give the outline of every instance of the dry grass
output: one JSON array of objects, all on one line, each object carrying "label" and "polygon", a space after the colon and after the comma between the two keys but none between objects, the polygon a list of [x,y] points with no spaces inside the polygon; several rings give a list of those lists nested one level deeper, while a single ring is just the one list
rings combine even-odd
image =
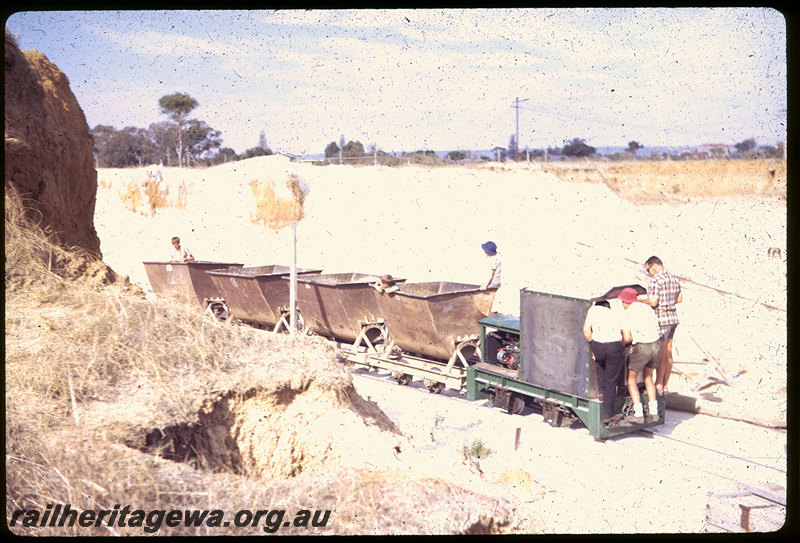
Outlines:
[{"label": "dry grass", "polygon": [[787,174],[786,162],[781,160],[710,160],[708,161],[604,162],[595,161],[555,162],[544,165],[544,170],[566,181],[577,182],[603,183],[624,197],[640,204],[658,204],[667,201],[683,201],[688,198],[709,198],[739,196],[775,197],[786,200]]},{"label": "dry grass", "polygon": [[[118,195],[127,210],[155,216],[159,210],[171,207],[182,209],[186,204],[186,188],[184,184],[178,187],[177,193],[174,197],[170,198],[168,186],[163,186],[155,177],[149,176],[141,182],[130,181],[118,191]],[[112,188],[112,183],[99,179],[97,188],[108,189]]]},{"label": "dry grass", "polygon": [[251,216],[251,222],[264,225],[276,231],[286,226],[292,222],[301,220],[304,216],[304,198],[296,176],[291,176],[285,183],[286,190],[281,191],[285,193],[282,198],[276,191],[276,182],[271,181],[251,180],[250,185],[256,204],[256,211]]},{"label": "dry grass", "polygon": [[[507,499],[482,495],[446,480],[414,475],[414,469],[396,473],[340,466],[336,455],[321,465],[308,464],[313,446],[300,443],[308,434],[287,431],[301,419],[289,416],[292,403],[307,417],[334,429],[345,419],[355,433],[341,432],[351,443],[379,443],[378,436],[401,437],[385,415],[355,392],[349,370],[337,362],[329,345],[317,340],[303,342],[243,326],[220,325],[191,307],[162,300],[155,304],[132,295],[116,284],[105,285],[90,274],[91,266],[81,254],[60,248],[25,218],[21,201],[6,189],[6,518],[19,508],[44,511],[49,504],[70,504],[72,509],[112,509],[118,504],[146,511],[180,509],[220,509],[229,520],[239,510],[285,509],[288,521],[300,509],[332,510],[327,528],[280,527],[280,534],[488,533],[515,530],[531,531],[534,527],[522,524]],[[283,468],[265,471],[263,462],[250,469],[246,463],[223,462],[247,443],[251,456],[259,452],[260,440],[236,441],[233,430],[261,420],[253,405],[286,412],[271,419],[276,428],[257,428],[264,440],[291,435],[291,446],[269,449],[270,461],[304,467],[290,472],[294,477],[277,477]],[[13,533],[39,536],[148,535],[144,527],[102,525],[90,527],[14,526]],[[263,535],[264,522],[251,527],[160,527],[158,535]],[[393,454],[375,445],[363,460],[367,466]],[[310,393],[305,403],[292,402],[295,397]],[[335,421],[324,417],[344,413]]]}]

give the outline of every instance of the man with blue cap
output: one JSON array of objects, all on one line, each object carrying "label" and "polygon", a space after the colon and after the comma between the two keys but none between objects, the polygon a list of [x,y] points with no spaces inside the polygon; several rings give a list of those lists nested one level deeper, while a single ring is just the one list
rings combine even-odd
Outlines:
[{"label": "man with blue cap", "polygon": [[499,288],[501,285],[501,265],[499,257],[497,255],[497,245],[491,241],[487,241],[481,245],[482,248],[487,257],[491,259],[490,270],[490,274],[487,281],[482,284],[481,289],[484,290],[494,288]]},{"label": "man with blue cap", "polygon": [[[501,265],[499,257],[497,255],[497,245],[491,241],[487,241],[481,245],[486,257],[490,259],[490,272],[487,280],[481,286],[481,290],[494,289],[499,289],[501,285]],[[492,307],[492,314],[498,313],[498,290],[495,294]]]}]

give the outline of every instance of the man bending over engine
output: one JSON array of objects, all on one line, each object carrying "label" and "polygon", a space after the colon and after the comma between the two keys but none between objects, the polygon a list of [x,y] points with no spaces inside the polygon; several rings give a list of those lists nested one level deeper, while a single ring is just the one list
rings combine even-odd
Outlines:
[{"label": "man bending over engine", "polygon": [[639,303],[636,290],[627,286],[618,296],[622,303],[624,309],[622,334],[623,340],[627,346],[625,350],[629,366],[627,379],[628,389],[634,408],[634,416],[625,420],[634,423],[644,423],[643,407],[638,387],[637,378],[638,374],[643,372],[646,391],[648,396],[648,422],[658,420],[658,405],[655,386],[653,380],[653,372],[660,360],[661,344],[657,317],[650,307],[643,303]]}]

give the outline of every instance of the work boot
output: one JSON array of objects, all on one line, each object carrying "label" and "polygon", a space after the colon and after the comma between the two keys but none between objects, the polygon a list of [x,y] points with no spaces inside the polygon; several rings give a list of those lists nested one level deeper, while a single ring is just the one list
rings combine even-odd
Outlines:
[{"label": "work boot", "polygon": [[648,402],[648,413],[647,422],[654,422],[659,419],[658,412],[658,404],[657,400],[652,400]]},{"label": "work boot", "polygon": [[626,417],[626,420],[630,422],[639,424],[640,423],[644,423],[644,419],[643,406],[641,402],[634,404],[634,415],[632,416]]}]

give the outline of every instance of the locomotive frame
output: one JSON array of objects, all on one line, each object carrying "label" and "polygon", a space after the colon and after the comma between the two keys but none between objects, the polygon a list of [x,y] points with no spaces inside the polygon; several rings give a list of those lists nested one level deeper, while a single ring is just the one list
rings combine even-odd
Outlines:
[{"label": "locomotive frame", "polygon": [[[653,426],[664,424],[664,396],[657,396],[659,412],[658,420],[651,422],[610,425],[603,422],[603,407],[597,381],[597,367],[582,331],[582,326],[589,307],[593,302],[614,297],[623,287],[616,287],[602,297],[589,300],[521,289],[520,319],[510,315],[491,316],[481,320],[481,341],[483,349],[483,361],[468,368],[466,396],[469,400],[491,399],[494,406],[504,408],[510,413],[521,413],[525,405],[540,404],[546,422],[554,426],[571,426],[577,419],[582,422],[593,437],[602,439]],[[519,342],[520,359],[516,369],[503,367],[490,362],[500,346],[502,335]],[[614,406],[614,413],[631,415],[634,410],[622,375],[618,383]],[[640,382],[641,401],[646,404],[649,399]],[[636,284],[637,290],[645,290]]]}]

